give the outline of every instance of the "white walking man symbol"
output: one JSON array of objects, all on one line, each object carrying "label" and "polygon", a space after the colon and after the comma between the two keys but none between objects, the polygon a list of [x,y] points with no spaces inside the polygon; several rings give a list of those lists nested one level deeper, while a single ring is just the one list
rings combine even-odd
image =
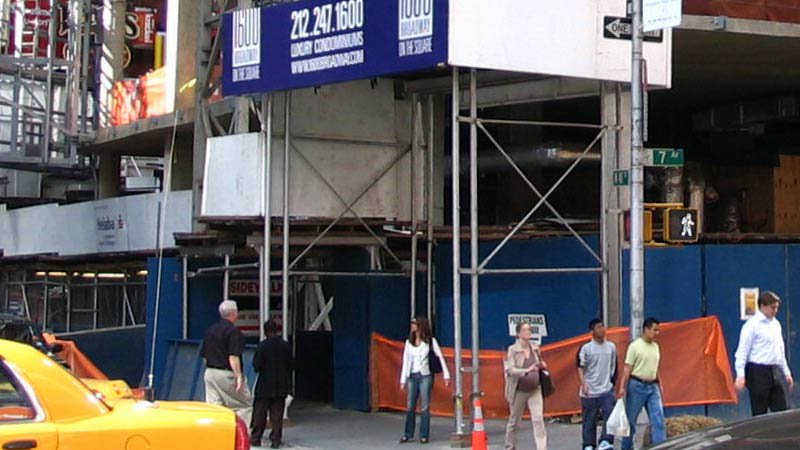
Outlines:
[{"label": "white walking man symbol", "polygon": [[692,219],[691,213],[687,213],[681,220],[682,229],[681,233],[681,237],[693,237],[693,231],[692,227],[696,224]]}]

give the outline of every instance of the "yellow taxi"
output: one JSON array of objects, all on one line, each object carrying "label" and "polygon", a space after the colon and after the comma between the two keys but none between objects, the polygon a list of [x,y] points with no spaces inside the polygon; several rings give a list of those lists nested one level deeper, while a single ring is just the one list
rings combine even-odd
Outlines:
[{"label": "yellow taxi", "polygon": [[0,339],[0,448],[11,450],[35,449],[40,450],[243,450],[249,449],[248,426],[229,409],[197,402],[149,402],[137,400],[128,395],[106,396],[100,395],[52,359],[30,346]]}]

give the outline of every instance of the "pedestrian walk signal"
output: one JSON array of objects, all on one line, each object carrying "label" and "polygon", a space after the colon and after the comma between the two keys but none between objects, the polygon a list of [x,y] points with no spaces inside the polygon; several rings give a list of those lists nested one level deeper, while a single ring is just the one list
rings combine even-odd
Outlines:
[{"label": "pedestrian walk signal", "polygon": [[674,208],[665,210],[664,215],[664,240],[667,242],[677,243],[686,242],[696,242],[698,239],[698,226],[699,222],[697,209],[681,208]]}]

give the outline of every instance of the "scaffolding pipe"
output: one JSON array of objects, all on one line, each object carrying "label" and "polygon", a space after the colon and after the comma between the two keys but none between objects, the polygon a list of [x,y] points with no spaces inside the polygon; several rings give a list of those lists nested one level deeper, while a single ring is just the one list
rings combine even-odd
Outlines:
[{"label": "scaffolding pipe", "polygon": [[[30,308],[28,301],[26,284],[27,278],[27,271],[23,271],[22,276],[22,283],[20,287],[22,297],[25,309],[27,319],[31,321]],[[44,323],[42,323],[42,327],[44,328]],[[46,315],[46,310],[45,313]]]},{"label": "scaffolding pipe", "polygon": [[[602,125],[581,123],[561,122],[537,121],[502,119],[486,119],[482,118],[480,119],[476,119],[479,123],[488,124],[511,125],[538,126],[560,127],[575,128],[600,129],[605,127]],[[465,122],[471,122],[472,118],[460,118],[460,121]]]},{"label": "scaffolding pipe", "polygon": [[[613,191],[615,187],[610,187],[608,176],[616,166],[610,155],[609,137],[613,137],[613,145],[617,145],[616,136],[609,134],[604,140],[604,146],[601,152],[601,170],[600,245],[603,270],[601,274],[601,318],[608,327],[612,325],[609,316],[610,286],[609,260],[610,230],[609,221],[611,217],[609,213],[610,194],[609,190]],[[616,110],[619,100],[614,89],[614,96],[613,109],[609,107],[609,84],[604,82],[600,86],[600,96],[601,120],[604,125],[611,125],[608,120],[613,117],[613,125],[617,125]]]},{"label": "scaffolding pipe", "polygon": [[[345,207],[335,219],[310,243],[295,258],[289,266],[290,269],[294,267],[314,246],[324,238],[327,234],[352,208],[363,196],[367,194],[372,187],[376,184],[409,152],[411,147],[409,145],[388,164],[384,168],[381,172],[371,179],[364,189],[349,203]],[[399,262],[399,258],[383,243],[380,244]],[[334,190],[335,195],[340,195]]]},{"label": "scaffolding pipe", "polygon": [[642,64],[643,58],[642,0],[633,0],[633,9],[632,64],[631,87],[632,105],[631,118],[632,122],[631,171],[630,191],[631,195],[630,282],[630,306],[631,316],[630,327],[631,339],[639,337],[643,320],[644,304],[643,208],[643,108]]},{"label": "scaffolding pipe", "polygon": [[93,329],[97,329],[98,325],[99,300],[98,285],[98,278],[96,275],[93,279],[93,307],[92,311],[93,317]]},{"label": "scaffolding pipe", "polygon": [[[477,76],[476,69],[470,68],[470,132],[469,165],[470,171],[469,175],[470,179],[470,272],[471,294],[471,330],[472,352],[472,385],[473,389],[472,396],[473,400],[481,396],[480,383],[480,354],[479,283],[479,275],[478,271],[479,259],[478,185],[478,167],[477,148],[478,144],[477,125]],[[475,417],[475,410],[472,415]]]},{"label": "scaffolding pipe", "polygon": [[[519,165],[491,134],[480,122],[477,125],[492,143],[511,168],[519,175],[532,191],[540,200],[544,197],[541,193],[522,170]],[[594,250],[574,229],[552,204],[544,199],[544,204],[580,243],[598,262],[603,263],[603,261]],[[577,158],[581,158],[585,153],[577,153]]]},{"label": "scaffolding pipe", "polygon": [[[511,238],[520,230],[547,199],[561,184],[581,161],[583,157],[578,157],[565,171],[561,176],[540,199],[535,205],[516,225],[481,263],[479,269],[483,270],[500,250],[504,247]],[[588,145],[583,153],[584,156],[589,152],[605,133],[605,129],[602,129],[589,145]]]},{"label": "scaffolding pipe", "polygon": [[284,143],[283,166],[283,189],[282,193],[283,197],[283,224],[282,267],[282,335],[284,340],[288,340],[288,324],[289,280],[289,182],[289,154],[291,142],[290,130],[291,110],[291,91],[286,91],[284,101]]},{"label": "scaffolding pipe", "polygon": [[226,254],[224,257],[223,281],[223,300],[229,300],[229,289],[230,259],[230,255]]},{"label": "scaffolding pipe", "polygon": [[192,277],[201,275],[205,273],[223,272],[227,270],[231,270],[232,271],[244,269],[258,268],[260,263],[241,263],[243,264],[224,265],[220,266],[198,268],[195,272],[189,274],[190,279]]},{"label": "scaffolding pipe", "polygon": [[460,109],[459,68],[454,66],[452,70],[452,122],[451,126],[452,138],[452,154],[451,161],[453,174],[451,178],[452,190],[452,265],[454,338],[455,386],[455,436],[461,436],[465,435],[463,408],[462,361],[461,304],[461,295],[460,272],[461,263],[460,246],[460,196],[459,164],[460,160],[459,143],[459,119]]},{"label": "scaffolding pipe", "polygon": [[[188,339],[188,315],[189,311],[188,304],[188,257],[184,255],[182,258],[182,339]],[[124,317],[124,312],[125,308],[123,306],[123,319]]]},{"label": "scaffolding pipe", "polygon": [[158,260],[156,278],[156,285],[155,302],[150,349],[150,354],[148,371],[147,376],[147,383],[145,389],[147,398],[152,401],[155,395],[154,386],[154,376],[156,352],[156,346],[158,335],[161,295],[163,268],[163,254],[164,232],[166,220],[166,213],[168,209],[169,194],[172,186],[172,165],[176,139],[177,135],[177,126],[178,114],[176,110],[174,116],[174,120],[170,147],[164,156],[164,187],[163,198],[158,204],[156,252]]},{"label": "scaffolding pipe", "polygon": [[[121,322],[121,326],[126,327],[126,317],[127,309],[126,305],[128,301],[127,294],[127,277],[123,280],[122,291],[123,295],[122,301]],[[72,277],[68,278],[68,282],[70,282],[71,278]],[[70,308],[67,310],[69,311],[72,309]],[[70,331],[68,325],[68,331]]]},{"label": "scaffolding pipe", "polygon": [[261,102],[261,123],[263,154],[263,169],[262,200],[264,221],[263,226],[263,240],[260,255],[261,260],[260,269],[260,322],[259,327],[261,340],[265,337],[263,325],[270,317],[270,302],[271,284],[270,280],[271,262],[271,177],[272,137],[272,94],[263,94]]},{"label": "scaffolding pipe", "polygon": [[[44,311],[44,315],[43,328],[47,330],[47,321],[49,317],[49,307],[50,303],[49,294],[49,278],[46,273],[44,281],[43,294]],[[94,290],[94,301],[95,309],[96,311],[97,297],[96,287]]]},{"label": "scaffolding pipe", "polygon": [[[66,308],[66,331],[69,332],[71,331],[71,313],[72,309],[71,302],[71,282],[72,278],[69,277],[64,285],[65,292]],[[123,306],[123,326],[124,324],[124,304]]]},{"label": "scaffolding pipe", "polygon": [[[404,263],[401,260],[382,238],[376,234],[374,230],[370,227],[362,217],[357,214],[353,207],[356,202],[348,203],[336,189],[323,175],[317,167],[313,165],[309,159],[293,144],[291,146],[294,152],[314,173],[323,184],[325,184],[334,195],[346,208],[334,222],[337,223],[348,211],[356,219],[375,240],[400,266]],[[329,228],[320,233],[314,241],[314,245],[325,235],[333,225],[329,225]],[[290,265],[290,268],[294,267],[300,260],[302,256],[298,256]],[[366,193],[370,190],[373,184],[362,192]],[[300,255],[305,255],[305,251]]]},{"label": "scaffolding pipe", "polygon": [[532,268],[488,269],[483,269],[479,271],[481,275],[492,275],[515,274],[548,274],[552,273],[556,274],[565,273],[589,273],[600,272],[604,269],[601,267],[590,267],[586,268],[581,267],[577,268]]},{"label": "scaffolding pipe", "polygon": [[[43,133],[40,144],[42,163],[47,164],[49,160],[51,127],[53,102],[53,58],[55,58],[55,49],[57,40],[56,17],[57,7],[50,7],[50,18],[48,26],[47,63],[47,69],[45,99],[46,105],[43,129]],[[34,42],[34,46],[38,49],[38,42]]]},{"label": "scaffolding pipe", "polygon": [[80,86],[81,98],[81,134],[87,134],[88,119],[89,113],[88,100],[89,58],[90,51],[89,50],[91,34],[91,21],[89,18],[93,14],[91,4],[81,0],[83,2],[82,15],[82,33],[81,37],[83,41],[83,45],[82,58],[80,66],[80,76],[81,82]]},{"label": "scaffolding pipe", "polygon": [[432,96],[427,96],[428,122],[427,159],[426,172],[427,176],[426,183],[426,220],[427,236],[426,273],[427,317],[432,324],[433,322],[433,300],[434,296],[433,279],[433,223],[434,201],[434,157],[433,153],[434,147],[434,105]]},{"label": "scaffolding pipe", "polygon": [[410,289],[410,318],[416,317],[416,290],[418,246],[416,203],[415,201],[416,191],[416,184],[415,155],[418,150],[418,135],[419,131],[418,122],[419,117],[418,98],[418,94],[412,94],[412,111],[411,118],[412,124],[410,162],[410,185],[409,189],[410,195],[411,235]]},{"label": "scaffolding pipe", "polygon": [[14,74],[14,83],[13,87],[11,111],[12,115],[11,119],[10,140],[10,151],[13,155],[17,152],[19,128],[19,113],[20,109],[18,107],[20,100],[21,77],[19,68]]},{"label": "scaffolding pipe", "polygon": [[[290,271],[289,274],[296,276],[318,276],[341,277],[405,277],[408,275],[404,272],[347,272],[325,271]],[[278,275],[281,273],[276,271],[272,273]]]}]

